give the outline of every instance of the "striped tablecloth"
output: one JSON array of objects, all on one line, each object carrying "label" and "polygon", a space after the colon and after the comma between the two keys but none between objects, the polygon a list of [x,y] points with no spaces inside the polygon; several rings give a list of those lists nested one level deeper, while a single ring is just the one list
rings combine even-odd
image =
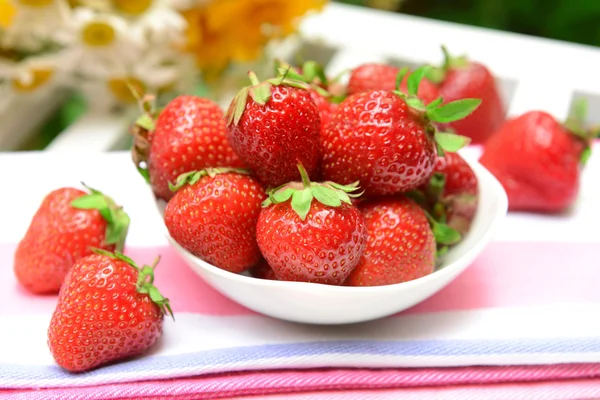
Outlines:
[{"label": "striped tablecloth", "polygon": [[[168,246],[148,190],[131,165],[127,153],[85,154],[3,154],[0,158],[2,196],[0,206],[0,394],[0,398],[130,399],[135,398],[165,398],[172,399],[237,397],[326,399],[472,399],[563,399],[600,398],[600,214],[596,210],[600,201],[600,157],[592,158],[584,175],[579,203],[573,210],[563,216],[510,215],[488,248],[467,271],[445,289],[414,308],[393,317],[362,324],[329,327],[294,324],[256,314],[220,295],[194,274]],[[82,180],[116,198],[133,218],[127,253],[138,262],[149,262],[159,253],[163,257],[156,276],[164,294],[170,297],[177,321],[165,320],[165,336],[146,356],[74,376],[54,365],[46,344],[46,331],[56,300],[56,296],[32,297],[16,284],[12,271],[12,253],[43,196],[56,187],[77,184]],[[465,156],[475,158],[478,149],[466,149]]]}]

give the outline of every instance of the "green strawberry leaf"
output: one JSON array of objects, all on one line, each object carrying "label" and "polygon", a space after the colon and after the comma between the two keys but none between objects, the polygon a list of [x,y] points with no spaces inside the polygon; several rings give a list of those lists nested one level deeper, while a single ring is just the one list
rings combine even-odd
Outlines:
[{"label": "green strawberry leaf", "polygon": [[[71,202],[71,206],[75,208],[82,209],[94,209],[99,210],[102,214],[101,210],[108,209],[108,203],[106,198],[103,194],[91,193],[93,194],[84,195],[75,199]],[[111,216],[107,214],[107,219]]]},{"label": "green strawberry leaf", "polygon": [[407,82],[408,94],[411,96],[417,96],[420,83],[427,73],[431,67],[426,65],[418,68],[408,77]]},{"label": "green strawberry leaf", "polygon": [[154,284],[154,271],[160,260],[160,256],[155,259],[155,260],[151,266],[145,265],[141,269],[137,268],[139,272],[136,284],[136,290],[141,294],[148,294],[151,300],[158,305],[162,313],[166,315],[170,315],[174,321],[174,315],[170,306],[169,300],[163,296]]},{"label": "green strawberry leaf", "polygon": [[436,258],[440,258],[447,254],[449,249],[449,247],[447,246],[443,246],[439,248],[438,248],[436,252]]},{"label": "green strawberry leaf", "polygon": [[410,97],[405,100],[408,105],[413,108],[419,111],[426,111],[426,107],[422,101],[418,98],[414,97]]},{"label": "green strawberry leaf", "polygon": [[148,131],[153,131],[155,128],[155,122],[153,118],[147,113],[145,113],[136,119],[135,124],[139,126]]},{"label": "green strawberry leaf", "polygon": [[481,103],[481,99],[462,99],[439,106],[439,107],[427,109],[427,115],[431,121],[441,123],[448,123],[462,119],[469,115],[478,108]]},{"label": "green strawberry leaf", "polygon": [[150,184],[150,178],[148,169],[140,166],[137,166],[137,169],[140,174],[144,179],[147,184]]},{"label": "green strawberry leaf", "polygon": [[255,86],[250,89],[250,94],[255,102],[261,105],[265,105],[271,97],[271,84],[268,82],[264,82]]},{"label": "green strawberry leaf", "polygon": [[304,189],[295,191],[293,192],[291,204],[292,208],[298,215],[303,221],[305,220],[308,213],[309,213],[311,204],[313,197],[312,191],[309,187]]},{"label": "green strawberry leaf", "polygon": [[447,225],[436,221],[430,220],[432,223],[432,230],[434,234],[437,243],[444,245],[452,245],[457,243],[461,241],[461,236],[459,232],[453,229]]},{"label": "green strawberry leaf", "polygon": [[582,166],[585,166],[587,163],[592,154],[592,150],[590,146],[586,146],[583,150],[580,156],[580,162]]},{"label": "green strawberry leaf", "polygon": [[304,63],[302,67],[304,81],[308,83],[312,83],[317,77],[321,83],[327,85],[328,81],[323,68],[320,64],[315,61],[308,60]]},{"label": "green strawberry leaf", "polygon": [[409,71],[409,68],[407,67],[403,67],[405,68],[400,69],[396,77],[396,82],[395,87],[397,91],[400,91],[400,88],[403,81],[405,77]]},{"label": "green strawberry leaf", "polygon": [[426,73],[426,78],[430,81],[435,84],[439,84],[442,83],[445,78],[446,73],[444,69],[442,68],[437,67],[433,67]]},{"label": "green strawberry leaf", "polygon": [[289,188],[282,190],[273,192],[273,196],[274,202],[275,204],[280,203],[282,203],[290,199],[294,193],[294,189],[290,188]]},{"label": "green strawberry leaf", "polygon": [[427,109],[431,109],[439,107],[443,102],[443,98],[444,97],[440,96],[426,106]]},{"label": "green strawberry leaf", "polygon": [[573,103],[569,115],[569,119],[573,120],[577,122],[582,126],[584,125],[587,119],[588,113],[588,103],[586,98],[577,98]]},{"label": "green strawberry leaf", "polygon": [[446,177],[444,174],[436,172],[431,177],[429,181],[428,188],[428,194],[436,200],[440,198],[443,192],[446,182]]},{"label": "green strawberry leaf", "polygon": [[455,152],[466,146],[470,143],[470,138],[463,136],[450,133],[442,132],[437,132],[435,135],[435,140],[439,147],[444,151],[451,152]]},{"label": "green strawberry leaf", "polygon": [[241,119],[245,110],[250,89],[249,87],[244,87],[237,93],[233,101],[233,108],[229,110],[228,117],[227,125],[237,125]]},{"label": "green strawberry leaf", "polygon": [[[333,189],[329,187],[320,185],[314,185],[311,189],[313,196],[321,203],[325,205],[333,207],[337,207],[341,205],[340,192]],[[350,200],[346,193],[346,197],[348,197],[348,202]]]}]

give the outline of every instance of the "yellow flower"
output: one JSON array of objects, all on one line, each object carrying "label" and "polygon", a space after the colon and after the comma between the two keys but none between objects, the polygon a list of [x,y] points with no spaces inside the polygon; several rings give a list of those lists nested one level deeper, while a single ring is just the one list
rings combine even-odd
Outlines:
[{"label": "yellow flower", "polygon": [[12,5],[10,0],[0,0],[0,28],[8,28],[11,24],[16,12],[14,5]]},{"label": "yellow flower", "polygon": [[187,49],[195,54],[200,68],[209,77],[220,72],[231,62],[250,61],[259,57],[266,43],[272,38],[285,36],[295,31],[300,18],[312,10],[321,10],[328,0],[219,0],[209,2],[206,6],[184,11],[183,15],[188,23],[187,42]]}]

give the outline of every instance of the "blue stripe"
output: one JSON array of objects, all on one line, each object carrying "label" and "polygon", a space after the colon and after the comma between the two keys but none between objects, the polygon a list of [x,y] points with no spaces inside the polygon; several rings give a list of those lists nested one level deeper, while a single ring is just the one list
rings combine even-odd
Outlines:
[{"label": "blue stripe", "polygon": [[119,363],[76,375],[67,373],[57,366],[33,366],[0,364],[0,387],[6,387],[7,383],[17,384],[19,380],[73,380],[73,384],[82,379],[100,378],[104,375],[111,374],[143,372],[166,372],[188,368],[186,375],[193,375],[194,367],[206,372],[207,367],[214,366],[222,367],[236,363],[267,359],[279,359],[274,363],[278,368],[293,367],[293,362],[286,362],[287,358],[323,355],[334,355],[330,363],[325,362],[321,367],[330,367],[334,365],[334,360],[338,360],[345,355],[370,355],[395,356],[399,358],[412,357],[450,357],[496,355],[510,355],[580,353],[600,353],[600,337],[586,338],[495,340],[449,340],[415,341],[346,341],[275,344],[211,350],[178,355],[142,357],[126,362]]}]

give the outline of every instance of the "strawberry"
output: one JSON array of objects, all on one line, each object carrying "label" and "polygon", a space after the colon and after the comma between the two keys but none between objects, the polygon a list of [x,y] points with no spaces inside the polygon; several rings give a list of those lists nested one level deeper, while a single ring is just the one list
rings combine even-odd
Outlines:
[{"label": "strawberry", "polygon": [[58,365],[71,372],[87,371],[102,365],[142,354],[154,344],[162,335],[163,314],[173,315],[168,299],[164,298],[154,285],[154,269],[159,259],[151,266],[138,267],[133,261],[119,252],[112,253],[97,250],[97,254],[93,254],[78,260],[67,274],[48,328],[48,344],[53,357]]},{"label": "strawberry", "polygon": [[366,237],[366,228],[362,217],[356,207],[352,205],[349,194],[357,189],[356,184],[344,186],[329,182],[313,184],[300,163],[298,166],[303,183],[293,182],[271,191],[260,214],[257,226],[257,241],[264,258],[272,268],[279,280],[311,282],[335,285],[341,285],[358,263],[364,249]]},{"label": "strawberry", "polygon": [[252,86],[243,88],[235,97],[228,110],[228,137],[230,144],[247,166],[254,171],[259,180],[265,185],[275,187],[296,179],[299,173],[294,166],[294,161],[302,162],[311,177],[318,171],[321,156],[319,145],[320,121],[319,112],[307,89],[308,85],[304,82],[288,79],[285,75],[260,83],[254,73],[249,74]]},{"label": "strawberry", "polygon": [[236,273],[241,272],[255,265],[260,260],[260,252],[256,243],[256,224],[261,208],[261,204],[266,196],[261,184],[243,171],[224,168],[194,171],[181,175],[172,189],[177,191],[167,205],[164,214],[164,221],[171,236],[178,244],[191,253],[205,261],[225,270]]},{"label": "strawberry", "polygon": [[311,98],[317,107],[319,112],[320,122],[320,129],[322,132],[330,121],[333,113],[337,110],[338,104],[330,102],[327,97],[322,94],[314,89],[309,89],[309,91]]},{"label": "strawberry", "polygon": [[528,211],[554,213],[563,211],[572,205],[578,196],[581,166],[590,155],[589,138],[580,126],[582,118],[576,116],[570,117],[566,124],[562,124],[549,114],[542,111],[531,111],[506,122],[486,143],[480,161],[502,184],[507,193],[509,201],[509,209],[513,211]]},{"label": "strawberry", "polygon": [[241,167],[242,163],[227,141],[224,114],[218,105],[209,99],[188,95],[176,97],[160,112],[156,121],[146,112],[137,122],[138,127],[133,149],[134,161],[142,174],[146,175],[156,196],[168,201],[173,194],[169,189],[169,183],[174,182],[179,175],[191,171],[212,167]]},{"label": "strawberry", "polygon": [[477,210],[478,198],[478,182],[474,172],[466,161],[457,153],[448,153],[437,159],[433,175],[428,183],[421,188],[427,198],[427,207],[436,219],[445,223],[462,235],[467,233]]},{"label": "strawberry", "polygon": [[323,173],[326,179],[344,184],[359,180],[367,195],[388,195],[404,192],[415,188],[426,182],[432,174],[438,152],[444,150],[455,151],[468,143],[468,139],[447,133],[437,132],[433,122],[445,123],[462,118],[474,110],[480,104],[478,99],[467,99],[442,105],[442,99],[438,99],[426,106],[416,95],[421,81],[428,68],[422,67],[414,72],[407,81],[409,95],[405,95],[399,91],[376,90],[354,94],[345,99],[334,114],[330,123],[321,135],[323,158]]},{"label": "strawberry", "polygon": [[469,137],[475,144],[483,143],[501,126],[505,119],[505,110],[494,77],[485,65],[469,60],[465,57],[452,57],[444,46],[445,61],[441,68],[431,70],[430,78],[434,81],[439,83],[439,91],[445,101],[454,101],[469,98],[480,98],[482,102],[480,107],[470,115],[463,119],[451,123],[450,127],[458,134]]},{"label": "strawberry", "polygon": [[428,275],[434,271],[436,255],[436,241],[426,215],[419,205],[410,199],[403,196],[395,198],[383,198],[370,201],[361,204],[360,208],[366,223],[368,234],[366,247],[360,263],[351,273],[345,282],[346,286],[373,286],[394,284],[413,280]]},{"label": "strawberry", "polygon": [[[396,90],[397,84],[396,80],[401,70],[400,68],[390,65],[374,63],[365,63],[353,69],[350,76],[347,90],[348,94],[358,93],[376,90],[381,90],[392,91]],[[417,96],[421,98],[424,104],[428,104],[438,98],[440,94],[436,85],[424,78],[419,86]],[[404,77],[399,88],[403,93],[408,93],[408,78],[411,73],[407,73]]]},{"label": "strawberry", "polygon": [[250,270],[251,276],[261,279],[272,280],[278,280],[275,273],[271,267],[264,258]]},{"label": "strawberry", "polygon": [[88,188],[90,193],[74,188],[65,187],[53,191],[47,195],[33,217],[26,233],[19,243],[14,256],[14,272],[18,281],[30,292],[38,294],[58,293],[66,274],[77,260],[93,253],[91,248],[100,248],[108,250],[123,250],[129,224],[129,217],[111,198],[96,190]]}]

